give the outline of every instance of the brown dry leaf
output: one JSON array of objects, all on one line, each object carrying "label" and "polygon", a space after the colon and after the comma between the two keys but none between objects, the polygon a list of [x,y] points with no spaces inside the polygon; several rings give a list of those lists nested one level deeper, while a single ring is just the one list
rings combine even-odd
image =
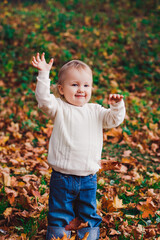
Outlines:
[{"label": "brown dry leaf", "polygon": [[120,235],[121,233],[116,231],[115,229],[109,229],[109,235]]},{"label": "brown dry leaf", "polygon": [[133,158],[135,157],[129,156],[131,157],[123,157],[122,159],[122,163],[130,165],[137,165],[138,162],[137,159]]},{"label": "brown dry leaf", "polygon": [[17,123],[11,122],[11,126],[8,126],[7,129],[8,131],[13,132],[19,132],[19,123]]},{"label": "brown dry leaf", "polygon": [[118,85],[117,81],[113,80],[111,80],[110,83],[111,87],[116,88],[118,87]]},{"label": "brown dry leaf", "polygon": [[47,123],[46,128],[42,127],[41,128],[43,132],[48,136],[46,137],[50,137],[52,133],[53,129],[53,125],[49,124],[48,125]]},{"label": "brown dry leaf", "polygon": [[122,155],[124,157],[130,157],[130,154],[133,152],[130,150],[125,150]]},{"label": "brown dry leaf", "polygon": [[118,196],[117,194],[114,198],[113,203],[113,207],[117,209],[118,208],[124,208],[127,206],[123,205],[123,200],[118,198]]},{"label": "brown dry leaf", "polygon": [[6,208],[4,212],[3,213],[4,217],[6,218],[12,214],[13,208],[9,207],[11,208]]},{"label": "brown dry leaf", "polygon": [[129,135],[125,132],[123,132],[123,138],[125,142],[126,142],[130,145],[132,142],[132,140],[130,136],[127,136]]},{"label": "brown dry leaf", "polygon": [[155,133],[152,131],[148,130],[147,134],[148,132],[148,139],[155,141],[158,141],[159,140],[159,136]]},{"label": "brown dry leaf", "polygon": [[110,170],[113,170],[125,173],[126,171],[127,173],[127,168],[120,163],[120,162],[113,160],[102,160],[100,161],[101,167],[101,169],[99,169],[99,172]]},{"label": "brown dry leaf", "polygon": [[9,188],[5,187],[5,191],[7,195],[7,197],[11,205],[14,203],[15,199],[15,197],[19,196],[18,195],[18,191],[17,193],[16,191]]},{"label": "brown dry leaf", "polygon": [[115,169],[113,168],[117,165],[117,161],[111,160],[101,160],[100,162],[101,166],[100,173],[102,169],[106,171],[106,170],[110,170]]},{"label": "brown dry leaf", "polygon": [[22,134],[21,134],[18,132],[13,132],[13,136],[17,139],[21,139],[22,138]]},{"label": "brown dry leaf", "polygon": [[151,146],[151,150],[152,148],[153,152],[157,152],[156,151],[159,147],[159,145],[155,143],[152,143]]},{"label": "brown dry leaf", "polygon": [[26,138],[27,137],[32,141],[34,139],[34,135],[30,132],[27,132],[26,134]]},{"label": "brown dry leaf", "polygon": [[27,183],[31,180],[34,181],[38,181],[38,177],[36,175],[32,174],[31,175],[27,174],[29,175],[25,175],[21,177],[22,180]]},{"label": "brown dry leaf", "polygon": [[17,199],[18,203],[20,203],[25,209],[29,210],[33,210],[34,208],[31,203],[31,199],[28,195],[20,194],[19,193],[20,197]]},{"label": "brown dry leaf", "polygon": [[120,169],[115,169],[115,172],[123,173],[127,173],[128,169],[128,168],[120,163],[119,168]]},{"label": "brown dry leaf", "polygon": [[158,129],[158,123],[152,124],[154,123],[149,123],[149,127],[152,131],[153,130],[157,131]]},{"label": "brown dry leaf", "polygon": [[138,206],[137,204],[137,209],[143,212],[142,214],[142,218],[148,218],[150,213],[153,218],[155,215],[156,210],[158,210],[158,209],[154,204],[152,200],[152,197],[148,197],[150,198],[147,198],[146,202],[139,202]]},{"label": "brown dry leaf", "polygon": [[4,184],[6,186],[11,186],[11,178],[9,173],[3,172],[2,172]]},{"label": "brown dry leaf", "polygon": [[69,224],[65,226],[65,230],[75,230],[83,228],[88,226],[88,222],[84,222],[81,220],[77,218],[79,217],[74,218],[72,221],[71,220]]},{"label": "brown dry leaf", "polygon": [[30,216],[31,216],[33,215],[25,210],[24,209],[21,213],[21,211],[14,213],[15,217],[17,214],[18,216],[28,218]]},{"label": "brown dry leaf", "polygon": [[112,129],[108,131],[103,133],[103,137],[104,141],[105,143],[105,141],[115,143],[119,142],[122,138],[123,134],[122,136],[122,130],[119,126],[119,128],[112,128]]},{"label": "brown dry leaf", "polygon": [[132,180],[132,176],[128,175],[123,175],[122,178],[123,180],[130,181]]},{"label": "brown dry leaf", "polygon": [[23,233],[21,233],[21,240],[27,240],[27,234]]},{"label": "brown dry leaf", "polygon": [[7,141],[9,140],[9,136],[0,136],[0,146],[4,146]]},{"label": "brown dry leaf", "polygon": [[114,221],[113,214],[111,213],[105,213],[105,216],[103,218],[103,222],[105,222],[106,223],[108,228],[110,227],[114,227],[115,226]]},{"label": "brown dry leaf", "polygon": [[112,212],[116,211],[116,209],[113,205],[113,200],[107,199],[103,196],[102,199],[102,205],[103,209],[107,209],[107,212]]},{"label": "brown dry leaf", "polygon": [[156,236],[156,232],[154,228],[150,228],[152,229],[145,229],[146,231],[146,233],[144,237],[147,238],[152,238]]}]

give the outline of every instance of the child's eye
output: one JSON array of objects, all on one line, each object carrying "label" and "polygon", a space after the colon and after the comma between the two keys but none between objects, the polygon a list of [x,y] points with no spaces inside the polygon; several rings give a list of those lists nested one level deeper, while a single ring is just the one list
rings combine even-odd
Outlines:
[{"label": "child's eye", "polygon": [[[83,86],[87,87],[90,86],[86,84]],[[75,86],[79,84],[77,84],[72,84],[72,86]]]}]

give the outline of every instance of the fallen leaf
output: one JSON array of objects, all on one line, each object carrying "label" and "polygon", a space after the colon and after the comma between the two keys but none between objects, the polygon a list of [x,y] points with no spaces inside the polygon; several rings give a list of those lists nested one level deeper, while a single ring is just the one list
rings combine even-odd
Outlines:
[{"label": "fallen leaf", "polygon": [[84,222],[81,220],[77,218],[79,217],[74,218],[72,221],[71,220],[69,224],[65,226],[65,230],[77,230],[88,226],[88,222]]}]

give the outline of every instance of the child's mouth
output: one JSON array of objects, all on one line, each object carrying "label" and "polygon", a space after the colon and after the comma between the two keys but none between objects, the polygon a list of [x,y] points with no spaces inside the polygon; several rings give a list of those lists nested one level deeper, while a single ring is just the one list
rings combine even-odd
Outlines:
[{"label": "child's mouth", "polygon": [[84,97],[86,96],[80,95],[74,95],[77,97]]}]

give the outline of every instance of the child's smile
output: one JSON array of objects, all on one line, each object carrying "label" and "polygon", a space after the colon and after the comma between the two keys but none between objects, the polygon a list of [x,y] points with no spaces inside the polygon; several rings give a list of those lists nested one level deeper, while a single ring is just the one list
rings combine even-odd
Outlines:
[{"label": "child's smile", "polygon": [[63,86],[59,85],[59,90],[61,94],[63,94],[67,102],[68,102],[73,105],[80,106],[82,106],[90,100],[92,91],[92,75],[88,72],[84,70],[71,69],[67,75],[65,80]]}]

